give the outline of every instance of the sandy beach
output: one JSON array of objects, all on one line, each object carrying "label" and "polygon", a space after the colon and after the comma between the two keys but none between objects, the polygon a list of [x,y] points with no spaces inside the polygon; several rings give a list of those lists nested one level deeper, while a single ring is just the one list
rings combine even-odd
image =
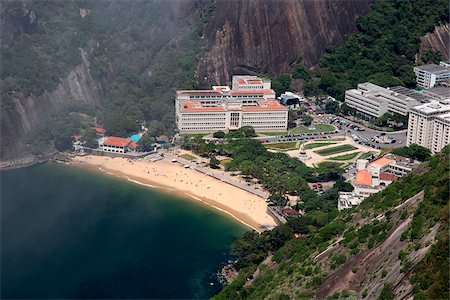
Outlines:
[{"label": "sandy beach", "polygon": [[276,225],[275,221],[267,212],[267,204],[262,198],[236,187],[211,177],[192,169],[186,168],[177,163],[173,163],[167,159],[154,162],[149,162],[142,160],[131,161],[125,158],[113,158],[109,157],[88,155],[83,157],[79,156],[75,157],[71,162],[72,165],[84,167],[101,171],[109,175],[120,177],[135,183],[165,192],[178,194],[184,198],[202,202],[206,205],[209,205],[238,220],[242,223],[256,230],[261,231]]}]

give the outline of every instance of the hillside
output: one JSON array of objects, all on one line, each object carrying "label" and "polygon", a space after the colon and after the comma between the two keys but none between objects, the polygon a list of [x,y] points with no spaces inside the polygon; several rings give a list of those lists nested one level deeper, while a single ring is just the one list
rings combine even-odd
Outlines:
[{"label": "hillside", "polygon": [[[342,42],[347,35],[353,31],[355,18],[369,10],[369,2],[339,1],[230,1],[197,0],[181,1],[88,1],[84,0],[58,1],[11,0],[0,3],[1,55],[1,101],[0,106],[1,160],[14,159],[30,153],[39,154],[55,147],[55,142],[64,146],[68,141],[61,138],[78,132],[77,123],[88,122],[76,116],[68,117],[69,112],[79,112],[103,123],[112,134],[135,130],[136,121],[153,121],[152,126],[159,133],[173,133],[173,97],[175,89],[196,87],[209,81],[228,81],[232,72],[266,71],[278,74],[289,69],[292,62],[303,56],[310,65],[316,64],[326,45]],[[67,124],[54,132],[48,123]],[[250,35],[249,27],[257,28]],[[278,54],[288,52],[287,58]],[[228,42],[221,40],[222,33]],[[320,20],[320,28],[315,20]]]},{"label": "hillside", "polygon": [[[238,278],[226,287],[215,299],[299,299],[304,298],[357,299],[406,299],[413,296],[417,299],[449,299],[448,247],[449,213],[449,186],[450,182],[449,163],[450,148],[446,147],[443,151],[422,164],[417,170],[392,184],[383,191],[368,198],[358,207],[341,213],[333,220],[319,229],[315,229],[297,238],[291,238],[280,248],[272,253],[266,253],[266,258],[260,263],[242,267]],[[298,222],[286,225],[296,232],[303,226],[297,226]]]}]

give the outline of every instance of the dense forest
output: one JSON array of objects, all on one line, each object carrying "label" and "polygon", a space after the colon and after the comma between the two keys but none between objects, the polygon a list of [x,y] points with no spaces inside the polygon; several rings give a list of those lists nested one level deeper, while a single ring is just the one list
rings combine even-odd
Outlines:
[{"label": "dense forest", "polygon": [[[343,291],[339,291],[328,299],[363,298],[391,299],[396,296],[394,286],[408,286],[408,281],[414,285],[410,292],[416,299],[449,299],[448,245],[449,215],[449,160],[450,148],[446,147],[442,152],[430,158],[415,171],[389,186],[385,190],[366,199],[359,207],[339,213],[336,218],[328,219],[316,214],[305,214],[306,218],[292,219],[285,225],[281,225],[272,231],[259,234],[248,232],[231,246],[231,252],[239,258],[235,265],[240,275],[214,299],[281,299],[324,298],[320,292],[329,289],[333,276],[343,277],[350,272],[365,278],[361,285],[351,285]],[[391,240],[396,230],[401,230],[401,237],[387,247],[386,260],[370,262],[381,266],[371,272],[368,266],[360,271],[358,265],[364,265],[364,257],[368,258],[372,250],[382,251],[384,242]],[[406,200],[420,192],[424,191],[423,201],[414,205],[401,205]],[[384,284],[383,289],[369,291],[368,285]],[[417,254],[423,252],[429,250],[422,260],[417,261]],[[389,265],[391,260],[400,266],[397,270],[395,266]],[[435,242],[431,243],[429,237],[435,233]],[[293,238],[294,233],[300,233],[300,238]],[[329,254],[323,251],[329,248]]]},{"label": "dense forest", "polygon": [[[449,21],[448,1],[440,0],[431,1],[427,0],[408,1],[398,0],[386,0],[373,2],[371,11],[367,15],[359,17],[356,21],[357,32],[353,34],[340,46],[327,48],[326,53],[320,61],[320,71],[312,72],[305,68],[301,63],[293,69],[292,78],[305,80],[304,90],[305,96],[313,96],[326,94],[334,97],[343,101],[344,91],[351,88],[355,88],[358,83],[368,81],[383,86],[393,86],[400,85],[408,87],[415,87],[415,81],[413,67],[416,63],[420,42],[420,38],[435,27]],[[439,52],[433,53],[426,51],[419,60],[425,63],[438,62],[441,56]]]},{"label": "dense forest", "polygon": [[[33,152],[37,154],[47,150],[41,145],[51,145],[58,150],[65,148],[67,136],[83,132],[84,128],[77,128],[79,120],[67,112],[80,113],[82,118],[88,117],[92,122],[103,125],[111,135],[125,136],[136,131],[143,122],[156,134],[174,134],[173,96],[175,89],[196,87],[195,70],[201,55],[207,50],[203,35],[204,26],[215,11],[215,2],[208,2],[124,1],[70,1],[66,2],[50,1],[10,1],[2,5],[2,17],[5,21],[2,32],[2,62],[1,83],[2,108],[13,108],[13,100],[19,92],[25,97],[32,95],[37,96],[52,91],[71,70],[82,62],[81,49],[86,53],[90,74],[105,87],[102,105],[91,107],[78,103],[67,105],[52,114],[44,115],[45,119],[29,138]],[[68,123],[60,129],[49,134],[49,124]]]}]

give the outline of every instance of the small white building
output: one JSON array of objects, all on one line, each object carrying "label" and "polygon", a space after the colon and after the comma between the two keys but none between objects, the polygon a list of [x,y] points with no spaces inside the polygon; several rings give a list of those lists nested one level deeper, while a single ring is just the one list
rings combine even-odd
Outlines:
[{"label": "small white building", "polygon": [[365,199],[362,197],[358,196],[353,192],[339,192],[338,206],[338,210],[340,211],[342,210],[352,208],[350,207],[358,205]]},{"label": "small white building", "polygon": [[450,78],[450,71],[449,64],[441,61],[440,65],[432,64],[423,65],[414,67],[414,72],[416,76],[416,81],[418,85],[424,88],[428,89],[433,87],[437,84],[446,80]]},{"label": "small white building", "polygon": [[132,140],[127,138],[113,137],[108,137],[99,143],[100,149],[106,152],[117,153],[124,153],[128,151],[128,147],[132,142]]}]

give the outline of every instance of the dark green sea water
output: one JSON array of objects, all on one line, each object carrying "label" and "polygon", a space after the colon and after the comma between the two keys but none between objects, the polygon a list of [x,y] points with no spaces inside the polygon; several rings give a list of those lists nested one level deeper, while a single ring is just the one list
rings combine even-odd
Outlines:
[{"label": "dark green sea water", "polygon": [[188,200],[180,199],[97,173],[71,167],[47,163],[22,169],[1,172],[1,298],[24,298],[119,299],[129,298],[151,299],[158,298],[207,298],[218,292],[220,287],[216,280],[215,272],[229,259],[228,250],[230,244],[247,229],[219,212]]}]

